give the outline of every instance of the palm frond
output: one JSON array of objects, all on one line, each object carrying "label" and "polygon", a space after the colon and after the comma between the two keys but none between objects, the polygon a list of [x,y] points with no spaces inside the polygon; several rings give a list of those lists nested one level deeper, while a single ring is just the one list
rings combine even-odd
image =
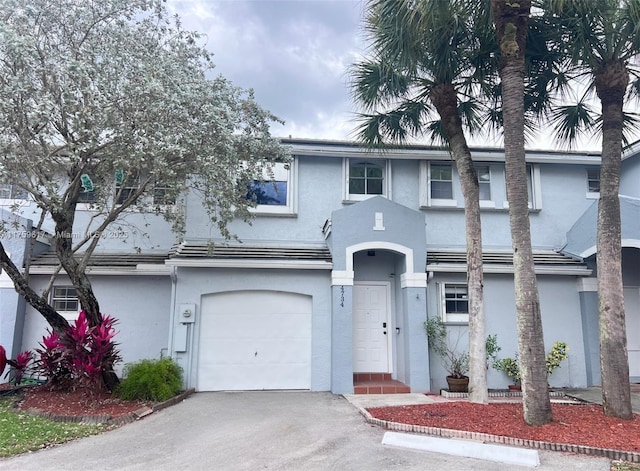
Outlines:
[{"label": "palm frond", "polygon": [[579,136],[592,129],[596,126],[598,120],[594,118],[594,114],[591,108],[585,102],[579,102],[575,104],[557,107],[551,115],[551,121],[556,133],[556,139],[563,144],[565,144],[570,148],[576,143]]}]

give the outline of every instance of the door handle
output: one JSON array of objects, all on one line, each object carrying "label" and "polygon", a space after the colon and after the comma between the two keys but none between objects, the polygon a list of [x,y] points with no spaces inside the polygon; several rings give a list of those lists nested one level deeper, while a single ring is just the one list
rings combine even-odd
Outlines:
[{"label": "door handle", "polygon": [[382,325],[383,328],[386,328],[387,327],[387,323],[385,322],[383,322]]}]

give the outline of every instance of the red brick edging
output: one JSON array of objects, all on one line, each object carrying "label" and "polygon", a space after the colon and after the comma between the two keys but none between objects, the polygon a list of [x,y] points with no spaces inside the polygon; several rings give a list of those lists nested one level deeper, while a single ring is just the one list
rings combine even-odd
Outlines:
[{"label": "red brick edging", "polygon": [[59,415],[33,408],[25,410],[27,414],[40,417],[59,422],[72,423],[114,425],[119,426],[138,420],[152,413],[176,404],[182,401],[195,392],[195,388],[191,388],[163,402],[155,404],[150,407],[144,407],[132,413],[123,416],[115,417],[106,414],[102,415],[75,416]]},{"label": "red brick edging", "polygon": [[634,463],[640,463],[640,453],[572,444],[556,443],[525,439],[482,433],[456,430],[391,422],[373,417],[365,408],[358,408],[368,423],[380,426],[388,430],[401,432],[416,433],[446,438],[470,439],[483,442],[545,450],[577,453],[607,458],[615,460],[622,460]]}]

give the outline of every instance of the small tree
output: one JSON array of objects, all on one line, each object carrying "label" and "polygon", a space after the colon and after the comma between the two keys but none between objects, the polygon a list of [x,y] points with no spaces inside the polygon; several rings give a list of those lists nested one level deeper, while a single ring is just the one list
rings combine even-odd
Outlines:
[{"label": "small tree", "polygon": [[[5,0],[0,7],[0,182],[12,183],[31,196],[40,212],[37,230],[48,219],[54,224],[53,245],[61,265],[75,288],[90,326],[98,326],[102,319],[86,268],[104,230],[123,219],[123,214],[128,208],[165,217],[176,231],[182,230],[181,199],[188,191],[198,193],[210,217],[225,238],[231,236],[226,226],[234,217],[249,219],[251,202],[246,199],[248,183],[261,179],[274,160],[286,160],[286,151],[270,136],[269,125],[279,120],[256,104],[252,92],[237,88],[221,76],[210,78],[214,66],[209,53],[201,45],[200,34],[182,29],[179,19],[171,16],[161,0],[107,0],[89,3],[76,0]],[[22,273],[10,260],[0,242],[0,266],[13,281],[16,289],[63,336],[68,324],[47,302],[47,293],[35,293],[28,284],[28,273]],[[91,199],[94,213],[86,228],[76,228],[76,210],[82,197]],[[80,239],[73,239],[73,234],[84,234]]]}]

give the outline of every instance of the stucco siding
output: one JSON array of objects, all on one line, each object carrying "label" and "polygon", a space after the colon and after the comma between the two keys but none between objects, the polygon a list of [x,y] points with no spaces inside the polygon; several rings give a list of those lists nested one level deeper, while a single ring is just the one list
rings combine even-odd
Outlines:
[{"label": "stucco siding", "polygon": [[[103,314],[111,315],[117,319],[116,329],[118,333],[115,338],[123,360],[116,368],[119,375],[125,364],[148,358],[159,358],[161,354],[167,354],[171,289],[170,277],[116,276],[92,277],[92,284]],[[26,314],[22,346],[23,350],[37,348],[49,326],[41,314],[29,306]],[[37,291],[43,290],[48,280],[41,276],[32,276],[32,286]],[[68,284],[64,277],[59,277],[56,283],[60,285]]]}]

